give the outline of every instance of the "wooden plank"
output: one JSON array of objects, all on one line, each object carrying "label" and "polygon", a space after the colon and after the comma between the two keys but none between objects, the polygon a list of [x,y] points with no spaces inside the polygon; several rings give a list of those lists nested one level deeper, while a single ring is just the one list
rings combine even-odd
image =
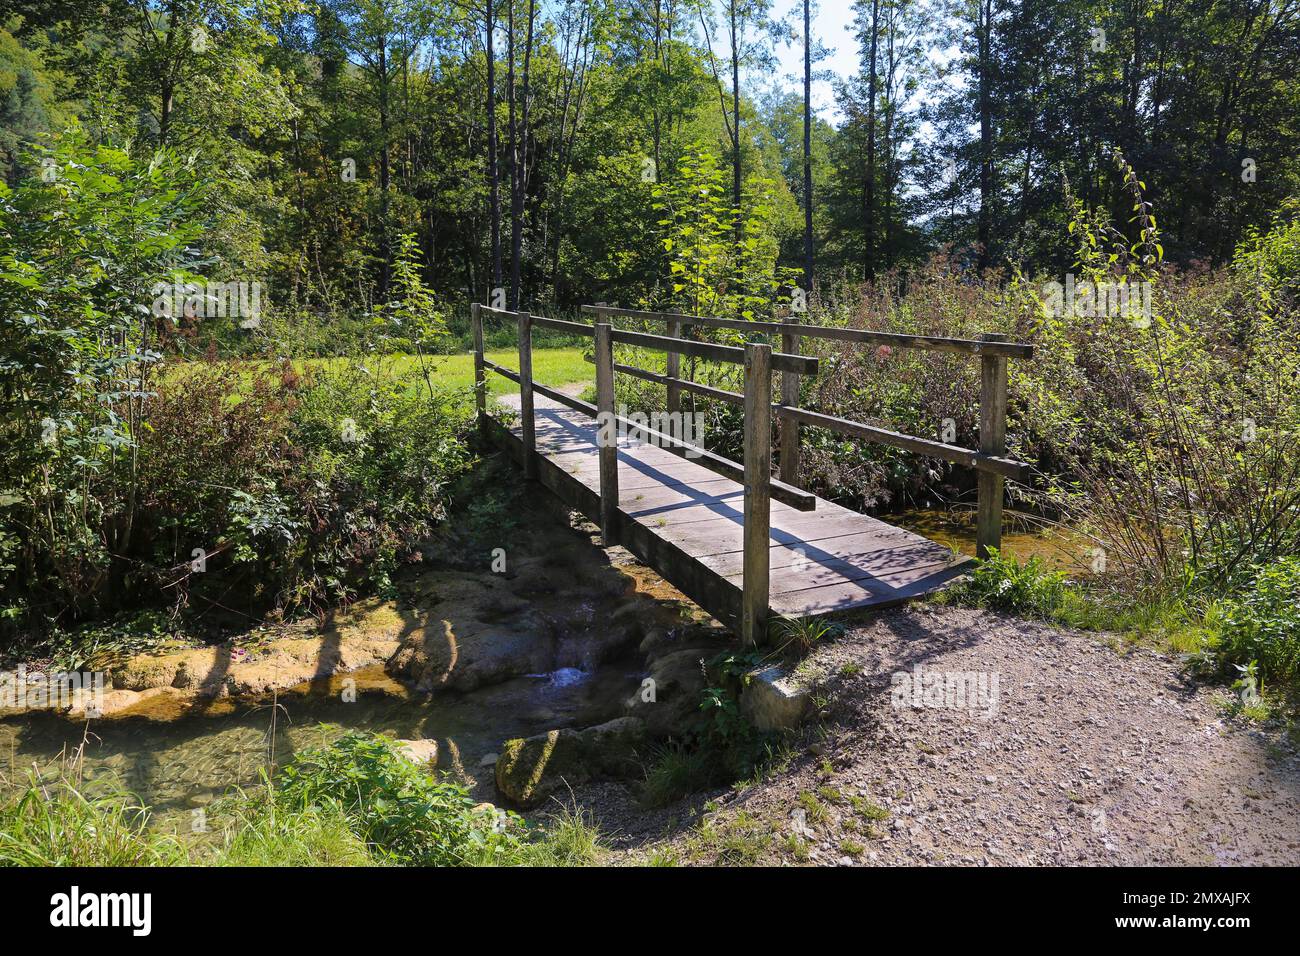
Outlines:
[{"label": "wooden plank", "polygon": [[846,582],[813,589],[779,594],[772,597],[771,606],[775,613],[795,617],[803,617],[842,612],[865,607],[881,608],[893,606],[934,592],[964,574],[965,570],[961,565],[934,570],[905,586],[892,589],[892,593],[886,593],[879,586],[873,587],[869,580]]},{"label": "wooden plank", "polygon": [[[820,326],[798,323],[735,319],[721,317],[676,315],[681,324],[745,331],[761,331],[774,334],[788,334],[839,341],[913,348],[981,356],[990,355],[1026,359],[1033,358],[1034,347],[1030,344],[1009,342],[1005,335],[998,339],[984,338],[977,340],[940,336],[902,334],[835,326]],[[664,320],[668,314],[600,305],[583,305],[582,310],[591,314],[629,317],[650,320]]]},{"label": "wooden plank", "polygon": [[484,341],[482,321],[479,303],[471,303],[471,316],[474,356],[474,386],[476,418],[480,431],[485,431],[487,414],[486,407],[486,379],[484,363]]},{"label": "wooden plank", "polygon": [[[745,505],[744,486],[653,446],[625,442],[616,452],[619,506],[614,515],[616,539],[726,625],[744,633],[743,599],[746,564]],[[816,512],[801,512],[777,502],[770,502],[767,542],[767,611],[796,617],[900,602],[936,589],[961,572],[963,558],[918,535],[820,500]],[[544,485],[594,520],[601,520],[600,473],[595,424],[589,416],[561,407],[537,408],[540,479]],[[521,442],[516,438],[512,455],[522,458]]]},{"label": "wooden plank", "polygon": [[[830,561],[823,563],[810,563],[807,568],[790,567],[776,570],[770,575],[770,594],[774,595],[813,590],[847,583],[858,582],[884,597],[893,597],[897,591],[904,590],[915,581],[925,578],[937,571],[966,561],[955,561],[943,556],[929,555],[902,566],[891,568],[870,568],[847,561]],[[739,582],[741,575],[724,575],[728,580]],[[859,556],[860,560],[868,556]]]},{"label": "wooden plank", "polygon": [[[997,455],[910,435],[782,404],[775,409],[777,414],[814,426],[826,428],[841,433],[978,469],[983,473],[987,472],[1004,476],[1023,482],[1028,481],[1029,465]],[[989,359],[1003,362],[1004,370],[1006,359]]]},{"label": "wooden plank", "polygon": [[[981,359],[981,383],[979,435],[981,452],[987,455],[1001,457],[1005,452],[1005,436],[1008,381],[1007,359],[1001,356],[987,355]],[[977,557],[987,558],[991,549],[1000,548],[1004,489],[1004,479],[1001,473],[979,471],[977,478]],[[985,337],[997,341],[1005,336],[989,333]]]},{"label": "wooden plank", "polygon": [[[681,410],[681,386],[673,380],[680,378],[680,366],[681,352],[671,351],[666,354],[666,395],[665,408],[674,421],[680,421]],[[667,321],[666,336],[670,338],[681,338],[681,326],[679,322],[671,319]],[[674,436],[680,438],[685,438],[682,428],[675,426]]]},{"label": "wooden plank", "polygon": [[769,345],[750,343],[745,346],[744,468],[743,526],[744,543],[741,640],[751,647],[765,643],[769,602],[769,557],[771,453],[771,393],[772,353]]},{"label": "wooden plank", "polygon": [[[800,460],[800,424],[797,420],[787,416],[779,419],[780,458],[780,478],[787,484],[798,487],[799,482]],[[798,374],[793,372],[784,372],[781,376],[781,395],[783,405],[797,407],[799,403],[800,391]],[[800,349],[800,336],[786,332],[782,338],[782,348],[786,353],[798,354]]]},{"label": "wooden plank", "polygon": [[[880,523],[880,527],[794,543],[774,542],[770,550],[769,566],[773,575],[785,568],[806,569],[819,565],[839,568],[843,565],[845,574],[857,573],[847,568],[877,568],[883,571],[913,564],[963,559],[945,547],[914,534]],[[742,551],[733,551],[697,557],[700,563],[721,575],[729,577],[742,571]]]},{"label": "wooden plank", "polygon": [[537,475],[532,365],[531,318],[527,313],[518,313],[518,340],[521,436],[524,450],[523,467],[525,478],[534,480]]},{"label": "wooden plank", "polygon": [[583,335],[593,335],[594,327],[586,324],[540,316],[532,316],[532,322],[537,326],[553,330]]},{"label": "wooden plank", "polygon": [[[743,480],[743,465],[667,434],[629,420],[626,416],[616,416],[614,421],[630,435],[640,436],[648,443],[637,447],[652,447],[659,451],[689,460],[701,467],[736,480]],[[770,496],[788,506],[801,511],[813,511],[818,500],[815,495],[787,485],[777,480],[770,480],[769,485]],[[581,428],[577,423],[569,423],[565,427]]]},{"label": "wooden plank", "polygon": [[597,427],[596,440],[599,450],[600,493],[602,538],[606,547],[615,543],[619,499],[617,438],[613,427],[615,394],[612,347],[611,326],[605,322],[597,325],[595,335],[597,406],[600,415],[605,416],[604,438],[601,429]]}]

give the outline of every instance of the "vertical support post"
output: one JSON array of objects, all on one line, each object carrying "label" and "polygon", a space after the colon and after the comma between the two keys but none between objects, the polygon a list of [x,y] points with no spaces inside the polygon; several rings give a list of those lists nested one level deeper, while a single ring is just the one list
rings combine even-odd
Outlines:
[{"label": "vertical support post", "polygon": [[486,370],[484,364],[484,339],[480,303],[471,303],[471,319],[474,354],[474,388],[477,424],[481,432],[486,430],[487,423],[486,402]]},{"label": "vertical support post", "polygon": [[[981,377],[979,443],[980,451],[987,454],[1005,455],[1006,416],[1008,384],[1008,361],[1006,356],[981,356]],[[978,485],[977,524],[977,556],[982,559],[988,557],[989,548],[1001,548],[1002,519],[1004,488],[1003,476],[980,470],[977,476]],[[980,339],[988,341],[1006,341],[1006,335],[985,332]]]},{"label": "vertical support post", "polygon": [[[666,406],[673,436],[679,439],[685,437],[685,430],[680,420],[681,408],[681,387],[671,382],[667,384]],[[666,358],[666,375],[671,378],[680,378],[680,353],[668,352]],[[680,338],[682,327],[680,320],[668,319],[666,326],[666,335],[671,338]]]},{"label": "vertical support post", "polygon": [[765,639],[769,606],[771,435],[771,346],[748,342],[745,347],[744,378],[744,484],[743,566],[741,632],[742,644],[756,646]]},{"label": "vertical support post", "polygon": [[532,318],[529,313],[522,312],[518,314],[518,332],[519,366],[521,397],[520,409],[521,417],[521,435],[523,447],[523,470],[526,479],[534,479],[537,475],[533,389],[531,361],[532,346],[531,342]]},{"label": "vertical support post", "polygon": [[615,396],[611,324],[598,322],[595,327],[594,344],[597,397],[597,439],[599,459],[600,494],[600,520],[603,542],[607,547],[617,542],[616,525],[619,502],[617,459],[618,443],[615,415]]},{"label": "vertical support post", "polygon": [[[792,419],[781,416],[779,424],[780,454],[779,458],[780,478],[784,483],[797,487],[800,467],[800,424]],[[797,406],[799,402],[799,374],[794,372],[782,372],[781,377],[781,403],[790,406]],[[784,333],[782,337],[782,350],[789,354],[799,354],[800,344],[800,337],[794,334]]]}]

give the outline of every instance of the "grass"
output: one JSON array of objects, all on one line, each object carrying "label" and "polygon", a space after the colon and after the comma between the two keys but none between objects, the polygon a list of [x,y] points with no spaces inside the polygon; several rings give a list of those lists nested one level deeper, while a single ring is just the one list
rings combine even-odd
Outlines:
[{"label": "grass", "polygon": [[152,821],[149,811],[122,790],[92,797],[81,789],[75,760],[51,780],[32,774],[25,789],[0,804],[0,866],[265,866],[274,867],[408,865],[414,864],[570,867],[600,864],[605,854],[593,815],[576,807],[561,807],[536,828],[529,830],[515,814],[484,814],[458,785],[426,773],[395,755],[383,738],[355,734],[351,744],[301,753],[290,766],[297,769],[294,785],[233,791],[211,808],[208,827],[183,839]]},{"label": "grass", "polygon": [[186,848],[176,838],[149,829],[149,811],[121,793],[94,797],[85,795],[68,779],[48,783],[33,775],[26,790],[0,808],[0,866],[73,867],[98,866],[126,867],[180,865],[187,862]]},{"label": "grass", "polygon": [[538,839],[525,845],[515,857],[506,860],[509,865],[548,867],[578,867],[599,865],[605,852],[601,842],[601,833],[592,814],[575,806],[564,806],[553,813],[543,825]]},{"label": "grass", "polygon": [[770,825],[753,814],[742,811],[730,819],[719,822],[709,820],[702,824],[687,843],[687,852],[691,859],[705,861],[724,866],[752,866],[758,863],[772,842],[773,837]]},{"label": "grass", "polygon": [[[581,347],[551,348],[534,348],[532,355],[534,380],[553,387],[560,387],[574,383],[594,384],[594,366],[584,360]],[[419,357],[407,354],[391,354],[378,356],[342,357],[291,360],[294,369],[300,372],[312,370],[331,371],[350,363],[358,363],[378,374],[394,377],[411,376],[410,388],[423,387],[418,375]],[[427,357],[434,384],[454,390],[471,391],[474,379],[473,355],[469,353]],[[507,378],[489,371],[487,377],[489,395],[496,396],[518,393],[518,386]],[[518,353],[514,350],[497,350],[484,353],[488,360],[510,369],[518,369]],[[270,362],[251,360],[239,364],[249,370],[269,367]]]},{"label": "grass", "polygon": [[654,808],[666,806],[690,793],[704,789],[714,783],[718,776],[718,769],[713,755],[702,749],[690,750],[680,745],[668,745],[657,751],[647,772],[641,795],[642,801],[647,807]]},{"label": "grass", "polygon": [[214,855],[212,862],[221,866],[295,867],[308,866],[369,866],[377,863],[365,841],[353,832],[347,815],[339,807],[329,808],[312,807],[290,813],[276,808],[274,801],[261,796],[247,797],[232,809],[228,828],[223,832],[224,844]]}]

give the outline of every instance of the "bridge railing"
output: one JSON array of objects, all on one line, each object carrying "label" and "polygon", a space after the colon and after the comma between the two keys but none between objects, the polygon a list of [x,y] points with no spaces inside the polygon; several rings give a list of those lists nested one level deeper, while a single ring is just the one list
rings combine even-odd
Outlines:
[{"label": "bridge railing", "polygon": [[[476,406],[481,424],[487,421],[485,371],[490,370],[520,384],[521,434],[525,475],[537,477],[534,392],[641,437],[744,484],[741,632],[746,643],[757,643],[765,629],[769,594],[770,501],[774,498],[799,510],[815,510],[815,496],[798,488],[799,425],[806,424],[978,469],[977,545],[980,556],[1000,544],[1004,479],[1027,480],[1029,465],[1004,456],[1008,358],[1032,356],[1032,348],[990,333],[977,340],[896,334],[779,322],[758,322],[624,309],[602,305],[581,307],[598,320],[592,325],[473,304],[471,308],[474,340]],[[981,358],[980,449],[974,450],[799,408],[799,376],[817,374],[818,359],[797,354],[803,336],[971,354]],[[667,386],[669,421],[680,421],[680,397],[683,390],[744,407],[744,463],[732,461],[686,441],[683,436],[661,432],[616,414],[614,373],[622,373]],[[532,329],[536,327],[593,337],[597,400],[595,406],[532,379]],[[600,525],[605,543],[618,541],[619,502],[616,440],[599,442]],[[519,370],[511,370],[486,359],[483,344],[483,315],[510,318],[518,323]],[[744,393],[705,386],[681,375],[680,356],[744,365]],[[682,338],[682,328],[703,326],[782,334],[784,351],[774,352],[769,344],[749,342],[742,348]],[[613,344],[625,344],[666,353],[664,374],[613,361]],[[619,329],[597,319],[618,316],[667,322],[666,336]],[[771,477],[771,427],[773,413],[780,419],[781,479]],[[782,402],[772,402],[772,373],[782,374]]]},{"label": "bridge railing", "polygon": [[[798,408],[800,383],[797,373],[782,373],[781,402],[772,407],[780,422],[780,479],[788,485],[798,486],[800,459],[799,426],[817,426],[842,434],[977,469],[976,555],[987,558],[990,548],[1000,548],[1005,478],[1027,483],[1031,466],[1006,456],[1006,428],[1008,360],[1033,358],[1033,345],[1013,342],[999,333],[983,333],[979,339],[903,334],[792,322],[756,321],[629,309],[599,304],[582,306],[582,311],[597,317],[622,317],[665,322],[669,336],[679,336],[683,327],[707,327],[782,335],[782,350],[789,355],[798,354],[802,337],[969,355],[981,359],[979,449],[972,449]],[[630,374],[669,385],[666,407],[670,412],[678,410],[682,389],[734,404],[742,404],[744,396],[682,379],[677,369],[669,368],[666,376],[627,369]]]}]

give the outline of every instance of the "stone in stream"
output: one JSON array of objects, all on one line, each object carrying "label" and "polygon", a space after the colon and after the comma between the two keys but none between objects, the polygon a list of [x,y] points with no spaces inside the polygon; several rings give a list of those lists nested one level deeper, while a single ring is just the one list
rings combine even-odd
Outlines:
[{"label": "stone in stream", "polygon": [[647,740],[644,725],[635,718],[623,717],[584,729],[559,729],[527,738],[518,738],[505,742],[495,766],[495,778],[498,791],[513,804],[525,809],[537,806],[548,798],[596,777],[621,777],[640,771],[641,764],[638,753]]},{"label": "stone in stream", "polygon": [[654,737],[684,736],[698,720],[700,701],[705,684],[701,661],[715,656],[720,649],[715,644],[674,650],[650,660],[646,679],[654,683],[642,683],[625,703],[626,713],[643,721],[649,734]]},{"label": "stone in stream", "polygon": [[436,739],[399,739],[392,742],[395,751],[418,765],[429,768],[437,767],[439,749]]}]

